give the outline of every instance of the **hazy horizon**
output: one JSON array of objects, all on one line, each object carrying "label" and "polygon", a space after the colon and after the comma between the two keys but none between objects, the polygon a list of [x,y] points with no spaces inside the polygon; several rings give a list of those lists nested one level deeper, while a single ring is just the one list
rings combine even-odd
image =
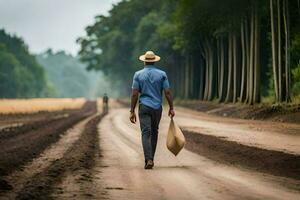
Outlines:
[{"label": "hazy horizon", "polygon": [[56,51],[63,50],[76,56],[80,46],[76,43],[76,39],[81,36],[85,35],[85,27],[93,23],[95,15],[104,14],[108,14],[108,12],[112,7],[113,4],[118,2],[120,0],[88,0],[83,3],[81,0],[65,0],[61,1],[55,0],[0,0],[0,29],[4,28],[9,34],[15,34],[19,37],[22,37],[32,53],[40,53],[50,48]]}]

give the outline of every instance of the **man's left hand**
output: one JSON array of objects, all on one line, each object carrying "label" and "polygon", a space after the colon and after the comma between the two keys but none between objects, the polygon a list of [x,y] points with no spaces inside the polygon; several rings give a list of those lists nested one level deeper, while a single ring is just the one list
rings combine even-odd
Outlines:
[{"label": "man's left hand", "polygon": [[171,119],[172,118],[175,116],[175,112],[174,109],[169,109],[168,115]]},{"label": "man's left hand", "polygon": [[132,124],[133,122],[135,125],[136,121],[136,116],[135,112],[131,112],[130,114],[130,118],[129,118]]}]

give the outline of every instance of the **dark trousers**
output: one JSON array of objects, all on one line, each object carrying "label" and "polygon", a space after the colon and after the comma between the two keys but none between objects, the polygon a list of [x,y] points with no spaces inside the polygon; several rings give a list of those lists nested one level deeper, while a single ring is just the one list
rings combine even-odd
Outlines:
[{"label": "dark trousers", "polygon": [[154,156],[155,154],[158,136],[158,133],[159,125],[162,113],[162,106],[158,109],[154,109],[150,107],[140,104],[139,107],[139,114],[140,126],[142,134],[142,142],[144,153],[145,161],[150,160],[154,160]]}]

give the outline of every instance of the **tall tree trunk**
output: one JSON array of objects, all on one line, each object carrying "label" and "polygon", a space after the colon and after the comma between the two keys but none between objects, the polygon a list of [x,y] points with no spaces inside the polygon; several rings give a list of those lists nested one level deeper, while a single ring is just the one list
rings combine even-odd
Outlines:
[{"label": "tall tree trunk", "polygon": [[237,42],[237,35],[235,32],[233,35],[233,102],[234,104],[237,100],[237,93],[238,81],[239,83],[238,78],[238,59]]},{"label": "tall tree trunk", "polygon": [[247,74],[246,72],[247,77],[246,81],[247,85],[246,84],[246,89],[245,94],[246,92],[246,97],[245,102],[248,103],[250,98],[249,96],[250,84],[250,38],[249,33],[250,35],[249,22],[249,17],[247,16],[245,23],[245,37],[246,59],[246,68]]},{"label": "tall tree trunk", "polygon": [[180,91],[180,82],[181,84],[180,79],[180,58],[177,58],[176,61],[176,69],[175,67],[176,73],[176,78],[175,82],[176,82],[175,94],[176,94],[175,98],[180,98],[180,93],[179,95]]},{"label": "tall tree trunk", "polygon": [[255,22],[255,32],[254,30],[255,36],[255,49],[254,60],[255,58],[254,65],[255,65],[254,68],[254,103],[259,103],[260,101],[260,44],[260,31],[259,27],[260,27],[259,21],[258,8],[257,1],[255,1]]},{"label": "tall tree trunk", "polygon": [[276,36],[277,36],[276,32],[274,10],[274,0],[270,0],[270,5],[271,21],[271,25],[272,43],[272,59],[273,73],[274,83],[275,97],[276,101],[279,101],[279,96],[278,77],[278,73],[277,56],[277,46],[276,41],[277,43]]},{"label": "tall tree trunk", "polygon": [[209,59],[209,83],[208,100],[211,101],[213,99],[214,95],[214,71],[215,73],[214,66],[214,57],[213,44],[210,42],[208,42]]},{"label": "tall tree trunk", "polygon": [[190,59],[189,52],[186,57],[186,68],[187,66],[186,73],[186,90],[187,88],[186,95],[187,93],[186,99],[190,99],[191,97],[191,86],[190,88],[191,80],[192,78],[190,73],[191,69],[190,63]]},{"label": "tall tree trunk", "polygon": [[181,71],[180,69],[181,73],[181,95],[180,95],[183,99],[185,96],[184,97],[185,93],[185,64],[184,57],[181,62]]},{"label": "tall tree trunk", "polygon": [[185,70],[184,75],[185,73],[184,83],[185,87],[184,92],[184,99],[188,99],[189,85],[189,71],[188,58],[185,58]]},{"label": "tall tree trunk", "polygon": [[201,57],[202,57],[201,61],[201,65],[200,72],[201,76],[199,97],[202,100],[206,100],[207,92],[206,84],[207,80],[206,81],[207,71],[207,61],[206,55],[207,55],[206,51],[205,42],[204,40],[201,40],[199,45],[200,49]]},{"label": "tall tree trunk", "polygon": [[182,58],[181,63],[181,65],[179,70],[180,72],[180,97],[183,98],[184,98],[184,88],[185,90],[184,85],[184,63]]},{"label": "tall tree trunk", "polygon": [[209,70],[210,72],[209,65],[210,67],[209,53],[208,46],[206,40],[203,42],[204,46],[205,62],[205,85],[204,96],[204,100],[208,100],[209,90],[210,90],[209,85]]},{"label": "tall tree trunk", "polygon": [[219,100],[220,102],[224,101],[224,89],[223,89],[225,84],[224,81],[225,73],[224,75],[225,67],[225,51],[224,40],[222,36],[220,43],[220,71],[219,80],[220,78],[219,87]]},{"label": "tall tree trunk", "polygon": [[283,7],[284,15],[283,13],[284,21],[285,39],[285,88],[285,101],[289,102],[291,101],[290,92],[290,53],[290,46],[289,27],[289,7],[288,0],[283,0]]},{"label": "tall tree trunk", "polygon": [[221,44],[220,46],[221,41],[220,38],[217,38],[217,47],[216,52],[217,50],[216,54],[217,58],[217,74],[216,78],[217,82],[216,93],[217,91],[217,97],[219,101],[220,98],[220,82],[221,66],[221,46],[220,48]]},{"label": "tall tree trunk", "polygon": [[208,89],[209,91],[208,76],[209,71],[208,66],[208,57],[206,53],[205,58],[205,62],[204,60],[205,64],[205,77],[204,81],[205,79],[204,90],[204,95],[203,100],[208,100]]},{"label": "tall tree trunk", "polygon": [[194,71],[194,64],[193,66],[191,55],[189,57],[189,65],[190,71],[189,69],[190,81],[190,85],[189,83],[190,87],[189,85],[190,91],[190,98],[193,99],[194,97],[194,88],[195,90],[194,85],[195,80]]},{"label": "tall tree trunk", "polygon": [[199,85],[200,83],[199,88],[199,99],[202,100],[203,100],[204,96],[205,79],[205,68],[204,64],[205,65],[203,57],[202,58],[200,62],[202,62],[198,64],[200,64],[200,78]]},{"label": "tall tree trunk", "polygon": [[281,6],[280,1],[282,0],[277,0],[277,26],[278,42],[277,47],[278,55],[277,53],[278,61],[278,80],[279,98],[280,103],[283,100],[282,95],[282,59],[281,42],[281,9],[280,11]]},{"label": "tall tree trunk", "polygon": [[245,20],[242,20],[241,25],[241,40],[242,62],[241,82],[241,86],[239,98],[240,98],[240,102],[242,102],[245,100],[245,96],[246,78],[246,71],[247,73],[246,66],[246,53],[245,36],[245,27],[244,29],[245,24]]},{"label": "tall tree trunk", "polygon": [[248,102],[251,106],[253,103],[253,95],[254,87],[253,89],[254,83],[253,85],[254,79],[254,68],[255,62],[254,64],[255,48],[255,31],[254,33],[255,25],[255,16],[254,9],[252,6],[251,13],[251,25],[250,32],[251,30],[250,39],[250,72],[249,70],[250,77],[249,84],[250,82],[249,93],[249,100]]},{"label": "tall tree trunk", "polygon": [[233,66],[232,57],[233,51],[232,53],[233,44],[233,40],[232,33],[229,33],[228,42],[229,40],[228,51],[228,74],[227,89],[227,93],[225,102],[232,102],[233,95],[232,86],[233,85],[232,82],[233,76],[232,78],[233,72]]}]

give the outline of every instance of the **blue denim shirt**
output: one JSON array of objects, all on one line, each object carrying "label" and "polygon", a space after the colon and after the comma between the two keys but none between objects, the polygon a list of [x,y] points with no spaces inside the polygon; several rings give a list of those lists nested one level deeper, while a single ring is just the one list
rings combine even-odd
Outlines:
[{"label": "blue denim shirt", "polygon": [[136,72],[135,73],[133,78],[132,89],[137,89],[140,93],[139,103],[150,107],[155,109],[159,109],[162,103],[162,95],[163,89],[170,88],[167,76],[165,72],[151,65],[146,65],[143,69]]}]

